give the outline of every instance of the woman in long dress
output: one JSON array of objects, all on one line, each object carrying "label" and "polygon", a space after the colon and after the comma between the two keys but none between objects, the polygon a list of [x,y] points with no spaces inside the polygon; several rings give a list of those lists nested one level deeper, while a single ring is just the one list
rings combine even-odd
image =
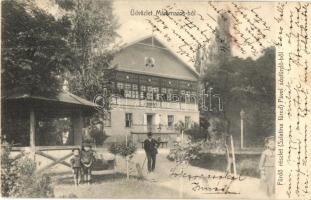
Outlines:
[{"label": "woman in long dress", "polygon": [[261,158],[259,163],[259,167],[261,179],[261,186],[265,192],[266,192],[269,197],[273,196],[275,192],[275,143],[274,136],[272,136],[265,139],[265,145],[266,149],[262,152]]}]

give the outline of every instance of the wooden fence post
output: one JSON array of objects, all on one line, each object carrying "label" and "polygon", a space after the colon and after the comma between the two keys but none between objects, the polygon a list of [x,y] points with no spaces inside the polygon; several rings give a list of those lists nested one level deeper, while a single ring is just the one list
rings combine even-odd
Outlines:
[{"label": "wooden fence post", "polygon": [[236,167],[235,152],[234,148],[234,144],[232,135],[230,135],[231,145],[232,153],[233,167],[234,173],[234,177],[236,177],[237,176]]},{"label": "wooden fence post", "polygon": [[36,149],[35,144],[36,146],[35,141],[35,133],[36,135],[35,130],[36,125],[35,112],[33,108],[30,111],[30,147],[31,157],[35,162],[35,153]]}]

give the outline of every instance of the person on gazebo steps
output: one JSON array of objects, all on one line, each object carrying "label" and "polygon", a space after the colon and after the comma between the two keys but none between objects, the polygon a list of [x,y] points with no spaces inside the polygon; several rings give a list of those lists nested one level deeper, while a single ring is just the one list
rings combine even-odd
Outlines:
[{"label": "person on gazebo steps", "polygon": [[84,145],[86,146],[82,146],[81,159],[82,166],[84,178],[84,181],[88,183],[89,185],[91,182],[91,176],[93,164],[95,159],[93,151],[91,145]]},{"label": "person on gazebo steps", "polygon": [[80,184],[81,174],[81,162],[80,149],[78,148],[72,150],[73,154],[72,158],[70,160],[71,165],[74,179],[75,186],[78,186]]}]

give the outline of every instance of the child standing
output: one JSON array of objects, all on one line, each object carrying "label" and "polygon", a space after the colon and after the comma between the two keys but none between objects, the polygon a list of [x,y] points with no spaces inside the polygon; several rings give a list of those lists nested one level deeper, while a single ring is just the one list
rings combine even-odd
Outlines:
[{"label": "child standing", "polygon": [[91,180],[92,167],[95,160],[94,154],[92,149],[91,145],[84,145],[86,146],[82,146],[81,160],[82,166],[84,177],[84,181],[87,181],[88,184],[90,184]]},{"label": "child standing", "polygon": [[78,148],[72,150],[73,154],[72,158],[70,160],[71,165],[74,178],[75,187],[76,185],[77,187],[80,183],[81,173],[81,162],[80,149]]},{"label": "child standing", "polygon": [[274,136],[272,136],[267,138],[266,137],[265,142],[266,150],[263,151],[259,164],[259,168],[261,177],[261,184],[263,188],[269,197],[273,196],[275,192],[275,145]]}]

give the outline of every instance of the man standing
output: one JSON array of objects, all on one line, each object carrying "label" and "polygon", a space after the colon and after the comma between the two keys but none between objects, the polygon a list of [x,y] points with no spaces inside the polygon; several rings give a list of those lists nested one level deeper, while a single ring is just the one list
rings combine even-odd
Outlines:
[{"label": "man standing", "polygon": [[148,133],[148,137],[144,142],[144,147],[146,154],[148,162],[148,171],[149,173],[154,171],[155,167],[156,159],[156,155],[158,152],[157,148],[159,147],[159,143],[154,139],[152,137],[152,133],[150,132]]}]

